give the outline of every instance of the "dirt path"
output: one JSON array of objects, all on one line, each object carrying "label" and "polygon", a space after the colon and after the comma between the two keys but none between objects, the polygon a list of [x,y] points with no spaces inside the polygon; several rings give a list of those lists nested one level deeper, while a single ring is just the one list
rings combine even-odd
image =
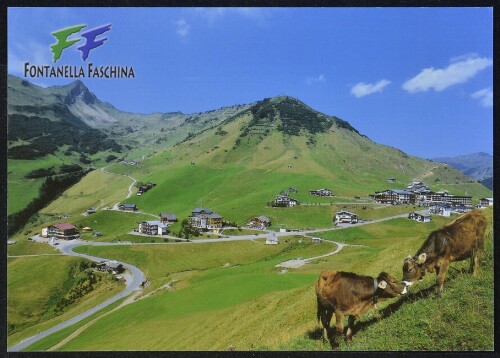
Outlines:
[{"label": "dirt path", "polygon": [[125,176],[126,177],[130,178],[132,181],[128,189],[128,194],[126,198],[127,199],[131,197],[133,193],[132,189],[137,181],[137,179],[125,174],[119,174],[111,172],[110,172],[105,169],[107,167],[102,167],[100,170],[103,172],[113,175]]},{"label": "dirt path", "polygon": [[323,242],[331,243],[337,245],[337,249],[333,251],[326,254],[321,255],[304,259],[295,259],[286,261],[275,265],[275,267],[288,268],[299,268],[303,266],[311,261],[316,259],[330,256],[339,253],[344,247],[349,246],[364,246],[362,245],[352,245],[336,242],[335,241],[323,240]]}]

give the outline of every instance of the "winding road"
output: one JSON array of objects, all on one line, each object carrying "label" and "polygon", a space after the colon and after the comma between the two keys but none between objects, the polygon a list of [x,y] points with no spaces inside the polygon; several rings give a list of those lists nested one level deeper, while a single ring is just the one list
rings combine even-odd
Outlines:
[{"label": "winding road", "polygon": [[[46,337],[51,334],[68,327],[86,318],[136,291],[141,290],[141,284],[144,280],[144,273],[134,266],[120,261],[123,266],[131,274],[127,275],[123,275],[126,281],[126,289],[113,297],[88,310],[53,327],[26,339],[8,348],[8,351],[13,352],[21,351],[37,341]],[[57,245],[62,254],[82,257],[96,262],[107,261],[108,259],[74,252],[73,249],[79,246],[86,245],[106,246],[113,245],[133,245],[136,243],[124,242],[113,243],[109,242],[90,242],[78,240],[68,241],[58,239],[59,245]],[[358,226],[366,225],[402,217],[408,217],[407,213],[375,220],[360,222],[356,224],[341,224],[334,228],[307,230],[288,232],[272,232],[273,236],[280,237],[294,235],[308,236],[309,234]],[[215,239],[197,239],[189,241],[162,243],[140,243],[140,245],[155,245],[192,244],[222,242],[252,240],[263,238],[267,238],[271,232],[267,230],[264,234],[233,236]],[[336,250],[326,254],[305,259],[290,260],[277,265],[275,267],[295,268],[299,268],[311,260],[336,254],[342,250],[344,246],[352,246],[343,243],[327,241],[337,245]]]},{"label": "winding road", "polygon": [[[44,331],[26,339],[14,345],[7,350],[11,352],[17,352],[29,346],[37,341],[46,337],[51,334],[70,326],[90,316],[119,300],[128,296],[135,291],[139,290],[144,279],[143,272],[136,267],[126,263],[120,262],[131,275],[124,275],[126,282],[126,289],[113,297],[84,312]],[[72,251],[75,247],[88,244],[80,241],[75,242],[60,243],[59,248],[63,254],[82,257],[97,262],[109,260],[108,259],[82,254],[76,253]]]}]

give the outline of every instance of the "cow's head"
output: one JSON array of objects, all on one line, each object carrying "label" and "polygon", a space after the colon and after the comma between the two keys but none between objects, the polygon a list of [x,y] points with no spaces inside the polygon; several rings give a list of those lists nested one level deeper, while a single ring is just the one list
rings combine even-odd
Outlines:
[{"label": "cow's head", "polygon": [[425,274],[425,270],[424,265],[426,261],[427,257],[426,253],[423,253],[418,256],[413,257],[410,255],[406,257],[403,266],[403,283],[408,287],[412,285],[416,281],[422,279]]},{"label": "cow's head", "polygon": [[385,272],[381,272],[377,278],[378,283],[378,287],[376,292],[379,297],[386,298],[391,298],[406,293],[406,285],[398,281],[394,278]]}]

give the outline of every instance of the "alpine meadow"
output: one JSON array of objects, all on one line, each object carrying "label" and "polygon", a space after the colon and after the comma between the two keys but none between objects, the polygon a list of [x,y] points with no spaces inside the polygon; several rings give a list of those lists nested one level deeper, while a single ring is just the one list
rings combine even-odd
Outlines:
[{"label": "alpine meadow", "polygon": [[84,6],[6,6],[5,118],[6,274],[4,338],[7,354],[99,354],[105,352],[159,356],[178,353],[246,352],[255,355],[277,352],[401,354],[467,354],[495,352],[494,211],[493,1],[482,2],[476,6],[421,7],[407,4],[354,6],[249,6],[243,3],[225,7],[108,5]]},{"label": "alpine meadow", "polygon": [[[343,351],[464,351],[493,350],[493,208],[488,201],[493,191],[446,163],[415,157],[398,149],[376,143],[341,118],[320,113],[298,99],[284,95],[188,115],[181,112],[142,114],[124,112],[101,100],[79,80],[62,86],[40,87],[24,79],[8,75],[8,239],[7,328],[9,351],[206,351],[329,351],[333,347],[322,336],[321,323],[317,321],[315,283],[321,270],[353,272],[374,277],[383,271],[401,281],[404,257],[414,254],[433,230],[437,230],[470,209],[481,210],[488,221],[478,275],[468,274],[468,260],[452,263],[440,298],[434,294],[435,276],[431,272],[400,296],[383,301],[354,323],[352,344],[342,340],[336,349]],[[450,201],[441,210],[435,201]],[[117,295],[128,288],[132,291],[123,298]]]}]

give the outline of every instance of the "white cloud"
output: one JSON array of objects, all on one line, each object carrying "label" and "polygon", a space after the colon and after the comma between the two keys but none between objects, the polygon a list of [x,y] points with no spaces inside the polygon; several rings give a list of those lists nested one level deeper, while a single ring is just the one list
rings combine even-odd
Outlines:
[{"label": "white cloud", "polygon": [[491,87],[474,92],[471,96],[472,98],[477,99],[479,100],[484,107],[492,107],[493,105],[493,92]]},{"label": "white cloud", "polygon": [[186,20],[182,18],[182,19],[177,20],[175,23],[177,28],[176,27],[176,32],[179,36],[184,37],[188,35],[190,31],[191,26],[188,24]]},{"label": "white cloud", "polygon": [[447,88],[454,85],[466,82],[473,77],[480,71],[494,64],[491,58],[480,58],[474,55],[470,55],[466,58],[463,56],[453,58],[454,61],[447,67],[443,69],[435,69],[431,67],[422,70],[419,74],[407,81],[403,85],[403,89],[410,93],[423,92],[433,89],[438,92],[442,91]]},{"label": "white cloud", "polygon": [[351,94],[358,98],[366,96],[377,92],[381,92],[385,87],[391,83],[391,82],[385,79],[383,79],[378,82],[374,84],[366,84],[362,82],[358,83],[351,88]]},{"label": "white cloud", "polygon": [[315,83],[322,83],[326,82],[326,78],[324,74],[320,74],[319,76],[315,77],[308,77],[306,80],[306,84],[311,85]]}]

